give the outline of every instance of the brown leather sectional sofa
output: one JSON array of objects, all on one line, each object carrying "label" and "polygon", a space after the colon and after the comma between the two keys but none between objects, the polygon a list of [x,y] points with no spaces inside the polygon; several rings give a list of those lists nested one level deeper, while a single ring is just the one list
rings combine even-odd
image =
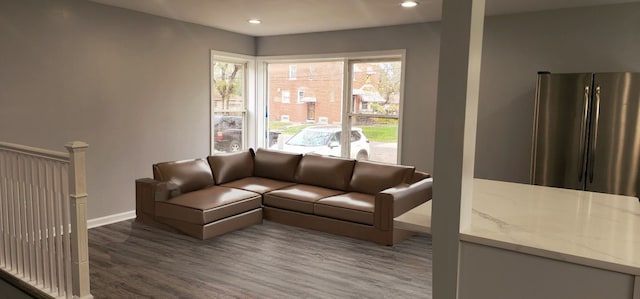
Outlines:
[{"label": "brown leather sectional sofa", "polygon": [[205,239],[248,226],[261,223],[263,218],[280,223],[391,245],[409,236],[409,232],[393,229],[393,218],[431,199],[432,191],[432,179],[430,175],[408,166],[382,164],[309,154],[302,155],[262,149],[237,153],[215,155],[200,159],[160,163],[153,165],[154,178],[136,179],[136,203],[137,221],[152,225],[167,225],[194,237]]}]

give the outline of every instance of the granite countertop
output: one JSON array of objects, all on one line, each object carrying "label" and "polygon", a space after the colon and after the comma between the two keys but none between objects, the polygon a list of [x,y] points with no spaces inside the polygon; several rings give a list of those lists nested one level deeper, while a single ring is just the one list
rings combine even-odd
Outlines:
[{"label": "granite countertop", "polygon": [[[474,179],[471,226],[461,229],[460,240],[594,267],[640,276],[640,203],[637,198],[599,193],[486,180]],[[395,227],[419,232],[430,233],[431,200],[430,201],[396,218]]]}]

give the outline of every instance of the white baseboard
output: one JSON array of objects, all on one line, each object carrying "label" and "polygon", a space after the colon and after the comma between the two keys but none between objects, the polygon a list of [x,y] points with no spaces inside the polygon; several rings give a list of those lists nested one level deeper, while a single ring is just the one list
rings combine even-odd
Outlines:
[{"label": "white baseboard", "polygon": [[87,220],[87,226],[89,229],[118,222],[135,218],[136,216],[136,211],[134,210],[125,212],[111,215]]}]

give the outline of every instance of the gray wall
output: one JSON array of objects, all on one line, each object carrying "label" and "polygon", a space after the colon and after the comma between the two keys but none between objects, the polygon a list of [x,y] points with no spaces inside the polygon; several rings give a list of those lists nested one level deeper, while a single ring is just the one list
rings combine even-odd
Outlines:
[{"label": "gray wall", "polygon": [[536,76],[537,71],[566,72],[595,72],[640,71],[640,3],[636,3],[513,15],[487,18],[485,26],[478,123],[475,166],[476,177],[528,183],[529,177]]},{"label": "gray wall", "polygon": [[88,218],[95,218],[135,210],[134,179],[151,176],[151,164],[155,162],[206,156],[209,152],[209,71],[210,49],[253,55],[255,50],[255,38],[152,16],[84,1],[0,1],[0,140],[62,151],[65,141],[81,140],[89,143],[88,160]]},{"label": "gray wall", "polygon": [[422,171],[431,171],[433,167],[433,159],[435,132],[435,119],[439,49],[439,23],[424,23],[418,24],[354,30],[266,37],[257,37],[257,55],[262,56],[302,54],[335,53],[366,51],[375,51],[397,49],[406,49],[405,81],[403,114],[402,151],[402,163],[415,166]]}]

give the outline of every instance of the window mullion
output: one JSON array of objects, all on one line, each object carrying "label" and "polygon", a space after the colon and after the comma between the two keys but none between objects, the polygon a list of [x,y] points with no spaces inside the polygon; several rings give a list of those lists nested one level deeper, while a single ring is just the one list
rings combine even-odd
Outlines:
[{"label": "window mullion", "polygon": [[342,118],[342,122],[341,147],[342,151],[341,153],[342,157],[350,157],[350,148],[351,146],[350,141],[351,119],[350,114],[351,108],[352,86],[352,75],[353,69],[349,59],[344,59],[343,68],[344,68],[343,75],[343,93]]}]

